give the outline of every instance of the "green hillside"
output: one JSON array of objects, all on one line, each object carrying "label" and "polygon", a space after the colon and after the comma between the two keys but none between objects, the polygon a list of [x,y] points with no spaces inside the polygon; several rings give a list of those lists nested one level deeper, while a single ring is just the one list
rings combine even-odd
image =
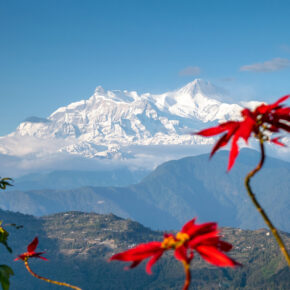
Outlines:
[{"label": "green hillside", "polygon": [[[7,263],[14,269],[15,275],[11,281],[11,288],[16,290],[61,289],[57,286],[47,284],[32,277],[26,272],[22,261],[12,262],[13,258],[18,254],[26,251],[26,246],[37,235],[40,241],[38,250],[45,250],[48,261],[31,260],[31,267],[38,273],[45,276],[74,284],[86,289],[181,289],[184,278],[182,266],[169,254],[164,256],[153,268],[154,274],[150,276],[145,273],[143,264],[137,268],[130,271],[123,271],[124,263],[107,261],[112,254],[126,249],[142,242],[162,239],[162,233],[151,230],[136,222],[122,219],[113,215],[103,215],[92,213],[70,212],[57,214],[40,218],[11,212],[0,211],[0,219],[7,223],[23,224],[24,228],[17,230],[13,228],[9,228],[10,233],[9,242],[14,251],[12,255],[3,248],[1,254],[1,263]],[[196,255],[192,264],[192,289],[290,289],[290,273],[273,240],[272,236],[264,229],[253,231],[229,228],[223,228],[224,239],[234,244],[235,248],[230,255],[245,265],[241,268],[233,269],[215,268],[206,263]],[[290,248],[290,235],[285,233],[282,236]]]}]

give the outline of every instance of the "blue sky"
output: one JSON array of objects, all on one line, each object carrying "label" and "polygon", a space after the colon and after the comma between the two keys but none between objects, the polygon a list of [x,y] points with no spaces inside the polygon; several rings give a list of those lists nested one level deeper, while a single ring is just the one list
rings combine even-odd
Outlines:
[{"label": "blue sky", "polygon": [[107,89],[124,89],[158,93],[178,88],[197,77],[205,79],[227,89],[235,100],[252,99],[271,101],[290,91],[290,27],[289,23],[290,1],[254,1],[164,0],[133,0],[111,1],[51,0],[47,1],[31,0],[0,0],[0,99],[1,103],[0,126],[0,135],[11,133],[21,121],[30,116],[46,117],[59,107],[78,100],[88,98],[93,92],[96,86],[101,85]]}]

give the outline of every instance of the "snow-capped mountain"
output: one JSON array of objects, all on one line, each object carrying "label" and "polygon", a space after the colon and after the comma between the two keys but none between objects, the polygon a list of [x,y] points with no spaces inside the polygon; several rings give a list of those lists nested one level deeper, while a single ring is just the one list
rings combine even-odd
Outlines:
[{"label": "snow-capped mountain", "polygon": [[[157,95],[148,93],[142,94],[132,91],[104,90],[101,86],[97,87],[94,93],[89,99],[69,104],[65,107],[60,107],[47,118],[31,117],[19,125],[15,132],[0,138],[0,155],[21,158],[25,157],[27,162],[33,160],[49,159],[53,155],[65,154],[65,156],[76,156],[93,159],[100,159],[127,160],[136,158],[136,154],[129,149],[133,146],[137,147],[162,145],[197,145],[214,143],[213,139],[194,136],[188,133],[231,119],[239,119],[242,106],[253,107],[260,103],[254,101],[240,105],[224,102],[225,97],[223,91],[206,81],[196,79],[180,89]],[[148,150],[137,149],[139,156],[144,156]]]},{"label": "snow-capped mountain", "polygon": [[[239,119],[241,106],[237,104],[230,104],[222,102],[223,96],[219,89],[208,82],[196,79],[180,89],[158,95],[148,93],[139,95],[136,91],[116,91],[104,90],[101,86],[97,87],[94,94],[88,99],[72,103],[65,107],[61,107],[51,114],[47,119],[32,117],[21,123],[15,131],[7,136],[0,138],[0,153],[11,155],[22,155],[34,153],[43,154],[55,152],[66,152],[70,154],[77,154],[87,157],[126,158],[121,152],[122,146],[137,145],[182,144],[205,144],[213,141],[196,136],[192,136],[188,133],[207,126],[207,122],[220,122],[229,119]],[[29,140],[34,144],[25,149],[25,143],[20,140]],[[20,141],[22,148],[16,148]]]},{"label": "snow-capped mountain", "polygon": [[[231,104],[225,101],[227,97],[222,90],[206,81],[198,79],[177,90],[157,95],[148,93],[142,94],[132,91],[104,90],[100,85],[89,99],[72,103],[65,107],[60,107],[47,118],[30,117],[20,124],[16,131],[6,136],[0,137],[0,176],[13,175],[14,177],[36,171],[67,170],[75,169],[80,170],[99,170],[123,166],[128,167],[133,170],[140,168],[151,169],[166,161],[208,152],[214,139],[191,135],[191,133],[230,119],[239,119],[242,107],[254,108],[261,103],[254,101],[238,104]],[[275,146],[268,146],[267,152],[277,157],[289,160],[289,149],[279,147],[277,151]],[[289,145],[290,139],[286,137],[282,141]]]}]

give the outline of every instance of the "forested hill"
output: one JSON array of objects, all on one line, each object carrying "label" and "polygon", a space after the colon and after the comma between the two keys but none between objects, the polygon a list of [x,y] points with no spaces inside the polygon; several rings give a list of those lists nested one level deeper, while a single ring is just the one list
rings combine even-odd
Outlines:
[{"label": "forested hill", "polygon": [[[37,250],[46,251],[44,255],[50,261],[31,260],[31,268],[40,274],[50,278],[68,282],[79,286],[84,290],[99,289],[181,289],[184,279],[184,274],[181,264],[173,259],[172,255],[166,254],[153,268],[153,275],[149,276],[144,272],[144,263],[137,268],[129,271],[123,271],[125,263],[107,261],[112,254],[123,250],[142,242],[162,239],[162,233],[151,230],[136,222],[122,219],[112,214],[106,215],[91,213],[72,212],[62,213],[39,218],[0,210],[0,218],[4,224],[13,223],[24,225],[21,230],[6,226],[10,233],[9,243],[13,250],[13,255],[9,254],[2,246],[0,264],[10,264],[16,274],[11,280],[11,289],[35,290],[42,289],[57,289],[58,286],[52,286],[31,276],[26,270],[21,260],[14,263],[13,259],[19,254],[25,251],[28,244],[35,236],[39,236],[39,245]],[[192,289],[290,289],[290,273],[271,235],[267,230],[263,229],[254,231],[229,228],[223,228],[224,239],[232,243],[236,247],[230,255],[245,265],[241,268],[235,269],[218,268],[213,267],[203,261],[196,255],[192,264]],[[290,248],[290,234],[283,233],[282,235],[286,243]]]}]

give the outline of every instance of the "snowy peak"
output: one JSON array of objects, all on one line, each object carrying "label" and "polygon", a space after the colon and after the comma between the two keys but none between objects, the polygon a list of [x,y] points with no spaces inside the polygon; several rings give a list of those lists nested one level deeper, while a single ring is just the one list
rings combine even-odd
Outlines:
[{"label": "snowy peak", "polygon": [[189,83],[175,92],[175,94],[180,96],[185,95],[192,96],[190,97],[194,98],[200,95],[201,95],[207,98],[208,99],[215,99],[221,101],[225,93],[226,92],[222,89],[212,84],[208,81],[207,81],[200,79],[195,79],[195,80]]},{"label": "snowy peak", "polygon": [[[220,90],[207,81],[197,79],[177,90],[157,95],[148,93],[140,95],[135,91],[106,90],[98,85],[93,95],[88,99],[72,103],[67,106],[59,108],[48,117],[45,122],[41,119],[30,118],[20,124],[16,131],[9,136],[18,138],[27,137],[32,137],[38,140],[51,140],[47,143],[54,144],[58,152],[66,152],[72,154],[78,154],[88,157],[99,157],[112,158],[120,155],[123,146],[138,145],[177,144],[201,144],[212,142],[211,140],[189,135],[188,132],[196,131],[204,127],[206,122],[222,122],[226,120],[239,118],[241,107],[236,104],[228,104],[218,100],[222,95]],[[0,153],[8,153],[13,151],[4,139],[0,143]]]},{"label": "snowy peak", "polygon": [[103,87],[99,85],[100,86],[97,86],[95,90],[94,95],[105,95],[106,93]]},{"label": "snowy peak", "polygon": [[51,114],[47,119],[51,122],[41,123],[23,122],[17,129],[17,134],[22,136],[27,135],[45,138],[63,138],[72,137],[79,138],[83,141],[88,140],[94,140],[101,138],[100,142],[108,141],[121,142],[132,142],[132,140],[151,143],[150,138],[154,138],[163,133],[167,135],[174,134],[179,135],[191,126],[196,127],[196,123],[201,123],[212,121],[223,121],[229,118],[238,118],[239,114],[240,106],[223,103],[211,97],[221,96],[220,91],[210,83],[201,79],[197,79],[177,90],[158,95],[145,94],[140,95],[135,91],[106,90],[100,86],[97,87],[93,95],[88,99],[72,103],[65,107],[61,107]]},{"label": "snowy peak", "polygon": [[193,96],[199,93],[202,94],[206,93],[207,90],[208,92],[208,87],[212,87],[212,85],[208,82],[201,79],[195,79],[195,80],[189,83],[183,87],[177,90],[176,93],[178,93],[180,95],[189,95]]},{"label": "snowy peak", "polygon": [[223,90],[213,85],[209,82],[200,79],[196,79],[183,87],[177,90],[159,95],[154,95],[153,99],[157,106],[161,110],[165,110],[172,114],[185,118],[190,118],[197,119],[203,122],[216,121],[214,120],[224,121],[230,118],[239,119],[239,115],[240,105],[228,104],[221,101],[224,97],[224,93]]},{"label": "snowy peak", "polygon": [[98,86],[95,90],[94,94],[93,95],[89,100],[89,101],[94,102],[98,99],[103,98],[101,99],[107,100],[111,100],[117,102],[125,102],[129,103],[134,101],[140,99],[140,97],[135,90],[130,92],[126,90],[123,91],[119,90],[106,90],[100,86]]}]

